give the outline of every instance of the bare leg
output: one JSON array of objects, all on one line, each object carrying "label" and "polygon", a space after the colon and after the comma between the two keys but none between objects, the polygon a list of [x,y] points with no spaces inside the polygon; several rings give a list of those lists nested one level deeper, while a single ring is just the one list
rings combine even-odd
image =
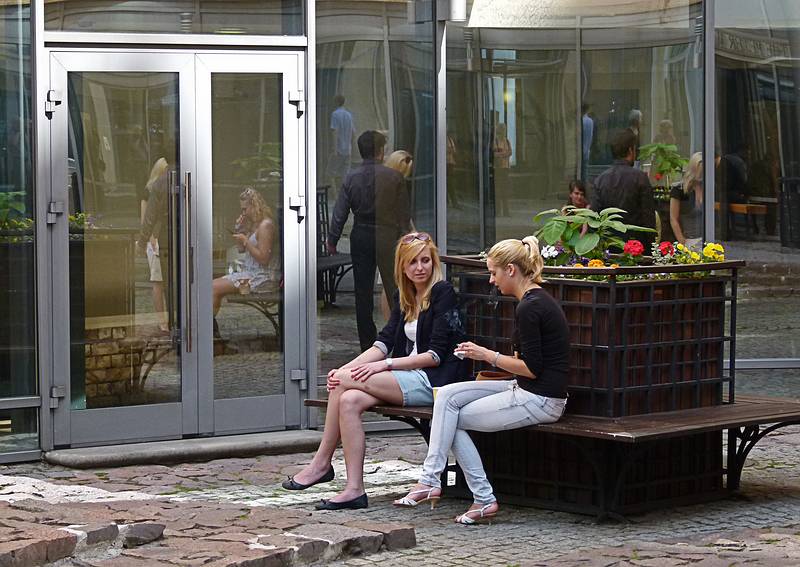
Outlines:
[{"label": "bare leg", "polygon": [[364,494],[363,472],[365,453],[365,436],[361,419],[363,412],[370,407],[380,402],[381,400],[360,390],[351,389],[344,392],[340,398],[340,411],[339,415],[341,436],[347,474],[347,480],[343,491],[332,498],[331,502],[340,502],[350,500]]},{"label": "bare leg", "polygon": [[[393,375],[389,372],[376,373],[365,382],[352,380],[350,368],[337,371],[336,377],[342,382],[330,392],[322,441],[311,462],[294,476],[294,480],[301,484],[308,484],[317,480],[327,472],[340,437],[341,411],[341,397],[346,391],[357,390],[370,394],[374,401],[370,405],[383,401],[402,406],[403,401],[402,392]],[[363,438],[363,430],[360,425],[360,413],[359,415],[359,428]],[[348,469],[348,483],[350,474]],[[364,481],[359,481],[362,486]],[[361,464],[363,466],[363,458]]]},{"label": "bare leg", "polygon": [[165,309],[164,292],[164,286],[162,281],[152,281],[152,299],[154,307],[154,311],[157,313],[160,322],[159,326],[162,331],[169,331],[167,314]]},{"label": "bare leg", "polygon": [[230,280],[223,278],[217,278],[212,281],[213,307],[213,315],[216,316],[221,306],[222,299],[227,295],[233,294],[238,292],[238,290]]}]

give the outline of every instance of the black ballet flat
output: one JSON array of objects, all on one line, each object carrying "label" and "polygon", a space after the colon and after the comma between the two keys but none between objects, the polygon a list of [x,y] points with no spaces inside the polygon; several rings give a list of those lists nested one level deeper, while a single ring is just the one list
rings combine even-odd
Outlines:
[{"label": "black ballet flat", "polygon": [[296,491],[303,490],[320,483],[329,482],[333,480],[335,476],[334,468],[330,466],[329,470],[321,477],[317,480],[309,484],[302,484],[295,481],[293,477],[290,477],[286,480],[282,482],[282,487],[287,490],[294,490]]},{"label": "black ballet flat", "polygon": [[329,500],[321,500],[321,502],[315,505],[315,510],[331,510],[354,509],[362,509],[368,507],[368,498],[366,492],[356,498],[342,502],[333,502]]}]

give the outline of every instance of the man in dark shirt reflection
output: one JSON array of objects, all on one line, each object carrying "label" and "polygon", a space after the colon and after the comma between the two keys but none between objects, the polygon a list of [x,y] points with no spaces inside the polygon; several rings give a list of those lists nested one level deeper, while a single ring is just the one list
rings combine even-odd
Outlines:
[{"label": "man in dark shirt reflection", "polygon": [[361,350],[367,350],[376,339],[377,331],[373,318],[375,270],[379,270],[384,288],[390,307],[393,303],[396,288],[394,280],[394,248],[400,236],[407,232],[410,226],[410,203],[403,177],[399,172],[382,165],[386,140],[384,135],[376,131],[366,131],[359,136],[357,143],[363,162],[347,174],[337,197],[327,237],[328,253],[337,254],[337,245],[350,212],[354,214],[354,223],[350,238],[351,255],[353,264],[357,326]]},{"label": "man in dark shirt reflection", "polygon": [[[655,228],[655,207],[652,189],[647,175],[642,171],[632,167],[636,156],[636,135],[628,128],[615,134],[610,144],[614,161],[611,167],[598,176],[595,181],[591,208],[598,212],[605,208],[616,207],[626,211],[622,221],[628,224],[649,228]],[[648,252],[654,239],[655,233],[645,232],[623,235],[624,239],[633,238],[640,240]]]}]

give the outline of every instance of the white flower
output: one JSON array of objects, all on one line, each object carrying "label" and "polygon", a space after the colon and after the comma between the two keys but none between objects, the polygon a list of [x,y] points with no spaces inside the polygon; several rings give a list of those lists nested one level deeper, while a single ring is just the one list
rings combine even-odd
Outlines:
[{"label": "white flower", "polygon": [[546,245],[541,252],[542,257],[549,259],[557,257],[559,253],[555,246],[551,245]]}]

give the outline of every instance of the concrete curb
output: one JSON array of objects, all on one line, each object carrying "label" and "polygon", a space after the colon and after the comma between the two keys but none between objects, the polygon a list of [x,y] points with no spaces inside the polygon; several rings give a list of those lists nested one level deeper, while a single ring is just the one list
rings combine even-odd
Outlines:
[{"label": "concrete curb", "polygon": [[306,430],[298,430],[208,438],[200,438],[84,448],[55,450],[44,453],[43,458],[47,463],[78,469],[116,467],[147,464],[165,464],[264,455],[288,454],[315,451],[319,444],[322,436],[322,432]]}]

